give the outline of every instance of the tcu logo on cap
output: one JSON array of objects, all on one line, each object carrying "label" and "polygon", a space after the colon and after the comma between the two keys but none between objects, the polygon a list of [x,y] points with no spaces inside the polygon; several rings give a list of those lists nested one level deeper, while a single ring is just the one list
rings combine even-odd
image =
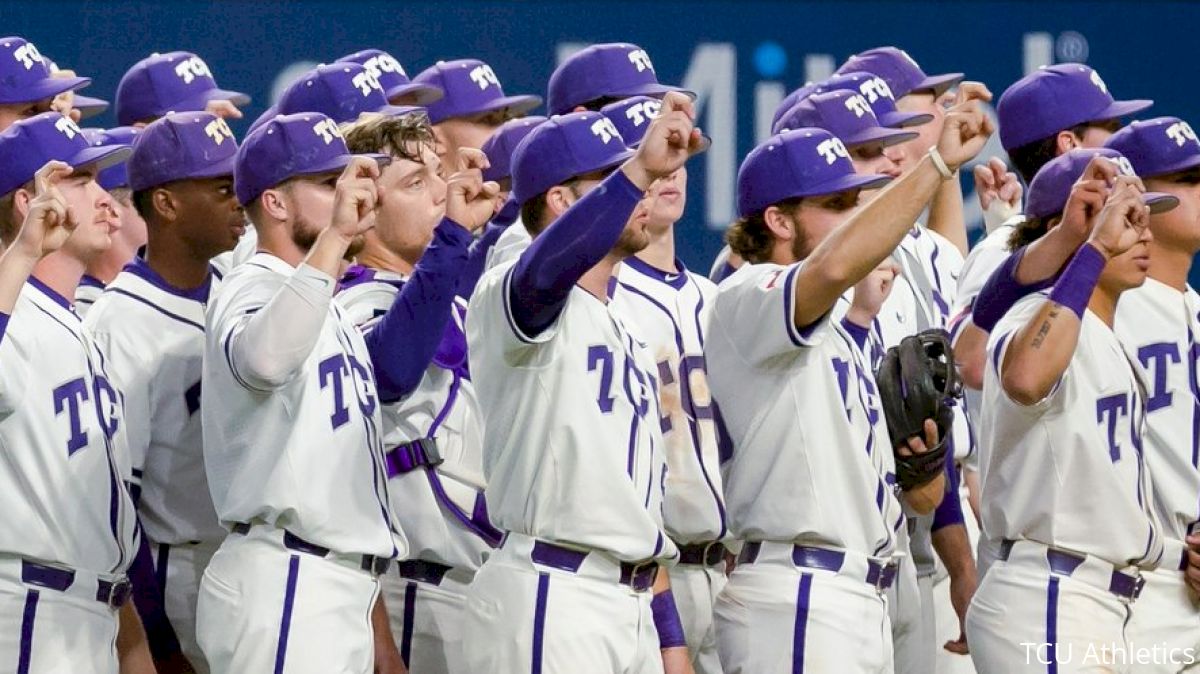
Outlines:
[{"label": "tcu logo on cap", "polygon": [[44,59],[33,43],[27,42],[14,50],[13,54],[14,58],[24,66],[26,70],[31,70],[36,62],[40,62]]},{"label": "tcu logo on cap", "polygon": [[625,114],[628,119],[632,121],[635,127],[639,127],[658,116],[661,108],[661,102],[656,100],[649,100],[633,105],[626,109]]},{"label": "tcu logo on cap", "polygon": [[1166,135],[1173,140],[1174,140],[1178,147],[1182,147],[1189,140],[1194,143],[1199,142],[1196,134],[1190,125],[1186,122],[1181,121],[1173,124],[1167,128]]},{"label": "tcu logo on cap", "polygon": [[406,73],[399,62],[388,54],[383,54],[372,57],[363,63],[363,67],[377,78],[381,72],[394,73],[407,77]]},{"label": "tcu logo on cap", "polygon": [[833,137],[823,141],[817,146],[817,150],[825,160],[828,165],[834,164],[839,156],[844,158],[849,159],[849,154],[844,144],[840,139]]},{"label": "tcu logo on cap", "polygon": [[1116,157],[1104,157],[1116,165],[1122,175],[1132,176],[1136,175],[1132,165],[1126,157],[1122,156]]},{"label": "tcu logo on cap", "polygon": [[373,90],[383,91],[376,74],[370,70],[365,70],[354,75],[352,79],[352,84],[357,87],[364,97],[369,96]]},{"label": "tcu logo on cap", "polygon": [[323,139],[326,145],[331,144],[335,138],[342,138],[342,134],[333,120],[327,118],[322,120],[313,126],[314,132]]},{"label": "tcu logo on cap", "polygon": [[227,138],[232,140],[233,136],[232,131],[223,118],[218,118],[208,123],[205,127],[205,134],[212,139],[217,145],[221,145]]},{"label": "tcu logo on cap", "polygon": [[845,107],[849,110],[854,112],[856,117],[859,118],[866,116],[875,117],[866,99],[861,96],[856,94],[850,96],[845,99]]},{"label": "tcu logo on cap", "polygon": [[1109,93],[1106,85],[1099,75],[1095,70],[1092,70],[1089,76],[1092,83],[1098,88],[1102,91],[1107,94]]},{"label": "tcu logo on cap", "polygon": [[607,144],[614,138],[620,138],[619,132],[610,119],[606,118],[600,118],[593,123],[591,127],[591,131],[600,138],[603,143]]},{"label": "tcu logo on cap", "polygon": [[638,72],[642,72],[648,69],[652,71],[654,70],[653,66],[647,53],[641,49],[631,51],[628,55],[628,58],[631,63],[636,66]]},{"label": "tcu logo on cap", "polygon": [[487,89],[489,86],[494,85],[500,87],[500,83],[492,68],[485,63],[474,68],[470,73],[470,77],[472,81],[476,82],[481,90]]},{"label": "tcu logo on cap", "polygon": [[70,119],[66,117],[60,117],[55,122],[55,128],[69,139],[74,139],[77,135],[81,133],[81,129]]},{"label": "tcu logo on cap", "polygon": [[190,84],[198,77],[212,77],[211,73],[205,62],[197,56],[192,56],[175,65],[174,73],[181,78],[185,84]]},{"label": "tcu logo on cap", "polygon": [[859,88],[860,92],[868,101],[873,103],[881,97],[894,100],[894,95],[889,86],[882,78],[877,77],[873,77],[862,82]]}]

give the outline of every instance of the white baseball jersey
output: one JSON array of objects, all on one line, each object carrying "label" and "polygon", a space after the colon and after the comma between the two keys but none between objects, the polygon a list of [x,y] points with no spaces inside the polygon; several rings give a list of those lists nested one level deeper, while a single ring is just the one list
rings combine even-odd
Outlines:
[{"label": "white baseball jersey", "polygon": [[71,307],[69,301],[32,276],[21,291],[0,344],[0,443],[4,447],[0,470],[0,510],[6,525],[0,528],[0,552],[103,574],[124,572],[136,551],[134,545],[135,513],[122,476],[127,470],[123,412],[119,394],[107,372],[107,363]]},{"label": "white baseball jersey", "polygon": [[485,271],[490,270],[503,264],[516,260],[526,248],[532,244],[532,237],[519,217],[501,233],[494,245],[487,253],[485,265]]},{"label": "white baseball jersey", "polygon": [[[492,548],[478,532],[481,523],[472,516],[483,503],[483,433],[481,416],[473,385],[465,373],[435,362],[429,365],[416,389],[401,401],[382,405],[384,451],[423,438],[434,438],[444,461],[432,474],[425,468],[394,476],[389,493],[394,513],[402,513],[411,558],[474,570],[482,564],[484,553]],[[374,327],[391,306],[407,277],[386,271],[370,270],[367,274],[341,290],[337,298],[349,317],[366,332]],[[453,325],[446,328],[465,345],[462,326],[466,305],[460,300],[452,314]],[[485,518],[482,524],[491,529]]]},{"label": "white baseball jersey", "polygon": [[230,273],[208,305],[201,405],[206,467],[215,508],[221,523],[262,522],[337,552],[370,554],[387,557],[406,553],[404,537],[391,521],[381,442],[381,420],[371,359],[358,329],[336,302],[330,302],[325,321],[312,350],[290,381],[272,392],[256,388],[238,372],[231,356],[231,340],[243,330],[249,317],[264,307],[297,270],[271,254],[259,253]]},{"label": "white baseball jersey", "polygon": [[662,489],[666,468],[654,361],[649,351],[634,336],[612,306],[574,285],[556,321],[537,336],[524,335],[511,319],[509,284],[513,263],[485,272],[469,304],[467,327],[470,368],[483,414],[487,444],[484,454],[487,500],[492,518],[499,528],[551,541],[606,551],[625,561],[674,558],[679,552],[662,529]]},{"label": "white baseball jersey", "polygon": [[1085,312],[1075,353],[1057,385],[1045,399],[1031,406],[1016,405],[1003,390],[1000,377],[1005,351],[1017,331],[1036,314],[1048,296],[1037,292],[1017,303],[997,325],[988,342],[980,428],[981,442],[988,446],[987,466],[983,476],[981,513],[984,531],[992,538],[1025,539],[1102,558],[1117,566],[1157,564],[1163,552],[1159,529],[1152,512],[1152,496],[1143,460],[1142,435],[1145,407],[1137,378],[1115,333],[1089,310]]},{"label": "white baseball jersey", "polygon": [[956,247],[940,235],[918,223],[903,239],[891,257],[901,267],[901,274],[875,320],[876,333],[881,342],[876,348],[886,349],[896,345],[905,337],[929,328],[944,327],[949,319],[951,305],[957,293],[958,276],[963,266],[963,257]]},{"label": "white baseball jersey", "polygon": [[74,299],[74,310],[81,318],[85,318],[88,312],[104,291],[106,285],[98,279],[85,274],[81,279],[76,291]]},{"label": "white baseball jersey", "polygon": [[225,535],[214,510],[205,472],[200,409],[205,312],[210,290],[220,282],[211,276],[201,287],[186,291],[171,287],[140,258],[128,264],[96,302],[85,323],[106,356],[112,374],[125,398],[126,428],[134,484],[141,483],[139,514],[148,537],[156,543],[179,544],[195,541],[220,541]]},{"label": "white baseball jersey", "polygon": [[727,530],[721,483],[717,420],[707,379],[704,351],[710,313],[717,290],[712,282],[688,271],[678,262],[679,273],[668,275],[634,256],[621,263],[612,297],[614,311],[623,312],[638,336],[646,342],[657,364],[663,432],[668,470],[666,477],[663,513],[666,530],[677,543],[699,543],[723,539]]},{"label": "white baseball jersey", "polygon": [[901,506],[885,476],[894,472],[894,462],[872,372],[852,337],[829,314],[802,331],[794,324],[794,311],[795,279],[804,262],[785,267],[771,264],[745,264],[719,286],[706,348],[710,383],[734,446],[724,485],[731,531],[737,539],[791,541],[855,551],[872,556],[890,556],[896,545],[896,532],[904,522]]},{"label": "white baseball jersey", "polygon": [[[1184,540],[1200,521],[1200,389],[1197,373],[1197,360],[1200,356],[1200,296],[1189,286],[1182,292],[1148,277],[1143,286],[1123,293],[1118,306],[1114,328],[1130,359],[1138,369],[1147,394],[1144,444],[1145,460],[1153,483],[1154,507],[1165,534],[1176,540]],[[1178,560],[1167,560],[1173,567]]]}]

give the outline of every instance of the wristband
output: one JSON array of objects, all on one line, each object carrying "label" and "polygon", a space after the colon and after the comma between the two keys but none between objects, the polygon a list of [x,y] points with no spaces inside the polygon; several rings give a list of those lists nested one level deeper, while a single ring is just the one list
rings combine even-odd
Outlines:
[{"label": "wristband", "polygon": [[954,172],[948,166],[935,145],[928,150],[928,155],[936,169],[941,176],[943,180],[948,180],[954,177]]},{"label": "wristband", "polygon": [[651,605],[654,623],[660,642],[660,650],[670,648],[686,646],[682,624],[671,590],[667,590],[656,595],[652,598]]},{"label": "wristband", "polygon": [[1107,262],[1106,257],[1093,245],[1084,243],[1079,249],[1059,278],[1050,294],[1049,299],[1054,302],[1070,309],[1081,319],[1094,289]]}]

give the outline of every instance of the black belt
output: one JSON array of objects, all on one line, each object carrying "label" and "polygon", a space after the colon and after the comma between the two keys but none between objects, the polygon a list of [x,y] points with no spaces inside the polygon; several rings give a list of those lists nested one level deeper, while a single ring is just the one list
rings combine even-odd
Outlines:
[{"label": "black belt", "polygon": [[[323,558],[329,557],[330,549],[304,540],[284,529],[283,543],[285,548]],[[386,574],[392,559],[368,554],[362,554],[360,568],[365,571],[378,575]],[[245,535],[251,530],[252,524],[242,522],[233,524],[232,532],[241,535]]]},{"label": "black belt", "polygon": [[[71,569],[50,566],[27,560],[22,560],[21,576],[24,583],[64,592],[74,584],[76,572]],[[115,609],[121,608],[131,597],[131,583],[126,579],[112,581],[98,579],[95,597],[97,601]]]},{"label": "black belt", "polygon": [[386,472],[389,478],[404,474],[423,466],[434,467],[444,462],[434,438],[422,438],[411,442],[400,444],[385,453]]},{"label": "black belt", "polygon": [[[792,558],[793,564],[798,567],[840,572],[845,560],[845,553],[841,551],[797,545],[793,545]],[[897,574],[898,563],[883,564],[874,560],[868,560],[867,574],[863,581],[881,591],[888,589],[893,583]],[[746,542],[738,558],[738,564],[752,564],[757,560],[761,547],[761,542]]]},{"label": "black belt", "polygon": [[[530,555],[533,562],[573,573],[577,572],[590,552],[571,549],[541,540],[536,540]],[[646,591],[653,587],[659,566],[656,560],[651,559],[636,563],[621,561],[619,583],[630,587],[636,591]]]},{"label": "black belt", "polygon": [[[1047,562],[1052,572],[1069,578],[1086,559],[1087,555],[1069,552],[1045,546]],[[1129,600],[1136,600],[1140,595],[1145,583],[1144,578],[1139,575],[1135,576],[1119,571],[1114,568],[1111,574],[1108,589],[1112,593]],[[1008,560],[1016,541],[1009,539],[1004,539],[1001,544],[999,558],[1004,561]]]},{"label": "black belt", "polygon": [[678,560],[679,564],[715,566],[723,562],[725,557],[726,549],[721,541],[712,541],[707,543],[685,544],[677,544],[680,555]]},{"label": "black belt", "polygon": [[452,566],[420,560],[406,560],[397,562],[398,571],[400,576],[407,579],[423,582],[437,586],[441,584],[447,573],[452,570]]}]

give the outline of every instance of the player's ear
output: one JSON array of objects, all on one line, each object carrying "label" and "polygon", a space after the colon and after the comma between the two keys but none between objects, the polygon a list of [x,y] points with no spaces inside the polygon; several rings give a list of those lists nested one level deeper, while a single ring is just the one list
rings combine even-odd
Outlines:
[{"label": "player's ear", "polygon": [[274,189],[266,189],[259,198],[260,211],[270,219],[280,221],[287,221],[289,213],[289,203],[285,196],[280,190]]},{"label": "player's ear", "polygon": [[550,222],[552,222],[568,210],[575,200],[574,195],[568,187],[564,185],[557,185],[552,187],[546,192],[545,199]]},{"label": "player's ear", "polygon": [[32,185],[28,185],[17,189],[13,194],[12,205],[14,218],[13,221],[19,224],[23,222],[30,209],[30,203],[35,196]]},{"label": "player's ear", "polygon": [[160,218],[165,222],[172,222],[178,217],[178,205],[174,196],[169,190],[161,188],[156,188],[152,190],[150,199],[152,210],[158,218]]},{"label": "player's ear", "polygon": [[796,232],[797,224],[793,217],[788,216],[783,210],[776,206],[770,206],[763,212],[763,219],[768,230],[775,239],[783,241],[791,241],[799,234]]},{"label": "player's ear", "polygon": [[1073,149],[1081,147],[1080,141],[1071,130],[1062,130],[1056,136],[1056,148],[1059,155],[1063,154]]}]

